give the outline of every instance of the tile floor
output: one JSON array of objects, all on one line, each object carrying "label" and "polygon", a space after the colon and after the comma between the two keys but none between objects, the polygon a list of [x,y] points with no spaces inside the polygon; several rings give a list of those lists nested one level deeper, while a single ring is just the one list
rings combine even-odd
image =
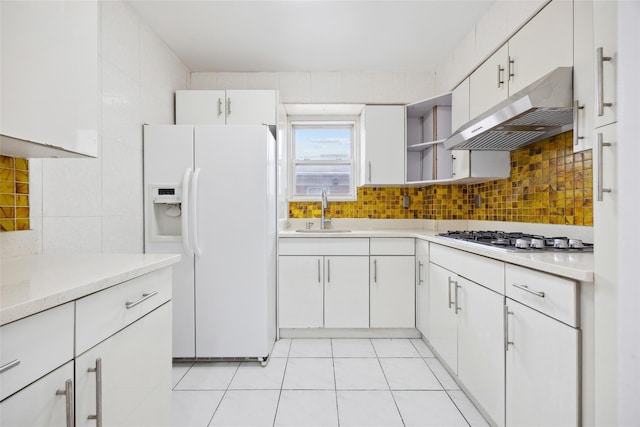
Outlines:
[{"label": "tile floor", "polygon": [[256,362],[174,363],[173,426],[242,426],[246,427],[261,426],[378,426],[487,426],[484,419],[423,342],[418,339],[284,339],[277,342],[272,357],[267,366],[263,368]]}]

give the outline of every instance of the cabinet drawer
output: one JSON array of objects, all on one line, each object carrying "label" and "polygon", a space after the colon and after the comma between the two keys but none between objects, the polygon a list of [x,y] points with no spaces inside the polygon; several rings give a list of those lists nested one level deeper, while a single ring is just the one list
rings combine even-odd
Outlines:
[{"label": "cabinet drawer", "polygon": [[499,261],[440,245],[431,243],[430,248],[430,261],[474,282],[482,285],[494,291],[504,295],[504,263]]},{"label": "cabinet drawer", "polygon": [[317,238],[283,238],[279,239],[279,255],[369,255],[369,238],[327,238],[319,237]]},{"label": "cabinet drawer", "polygon": [[411,238],[370,238],[370,255],[415,255],[415,239]]},{"label": "cabinet drawer", "polygon": [[105,290],[80,299],[76,303],[76,349],[75,354],[79,355],[95,345],[171,299],[171,268],[165,268],[133,279]]},{"label": "cabinet drawer", "polygon": [[578,327],[577,292],[577,283],[571,280],[562,278],[545,273],[513,265],[506,264],[506,296],[569,325]]},{"label": "cabinet drawer", "polygon": [[[68,303],[63,305],[5,325],[0,328],[0,367],[5,367],[5,371],[0,373],[0,400],[3,399],[65,363],[73,358],[74,304]],[[13,361],[14,367],[10,368]]]}]

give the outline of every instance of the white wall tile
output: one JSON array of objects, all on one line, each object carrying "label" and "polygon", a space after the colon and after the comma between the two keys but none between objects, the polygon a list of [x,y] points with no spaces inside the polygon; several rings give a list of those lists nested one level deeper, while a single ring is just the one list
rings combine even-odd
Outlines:
[{"label": "white wall tile", "polygon": [[374,76],[374,93],[373,95],[378,103],[403,103],[403,99],[405,84],[405,72],[393,72],[389,71],[387,72],[376,72]]},{"label": "white wall tile", "polygon": [[[112,64],[103,60],[101,69],[102,73],[102,113],[107,114],[111,117],[118,116],[118,123],[132,123],[139,122],[140,100],[140,92],[139,83],[125,74]],[[112,132],[111,127],[105,127],[103,123],[102,133],[103,137],[111,137]],[[119,132],[116,128],[115,132]]]},{"label": "white wall tile", "polygon": [[279,83],[279,78],[278,73],[272,72],[254,72],[250,73],[246,73],[245,80],[247,89],[256,89],[260,90],[265,89],[278,89]]},{"label": "white wall tile", "polygon": [[142,90],[141,105],[141,118],[140,125],[145,123],[154,124],[175,124],[174,105],[174,92],[170,91],[156,92],[149,89]]},{"label": "white wall tile", "polygon": [[415,102],[416,101],[429,98],[445,91],[439,92],[436,91],[436,77],[435,72],[407,72],[405,75],[405,82],[403,99],[407,103]]},{"label": "white wall tile", "polygon": [[497,1],[492,5],[476,24],[476,51],[475,53],[477,62],[482,62],[506,40],[508,35],[507,28],[507,3],[504,1]]},{"label": "white wall tile", "polygon": [[311,94],[311,103],[334,103],[342,98],[342,74],[339,72],[310,72]]},{"label": "white wall tile", "polygon": [[455,84],[453,76],[453,55],[451,54],[444,59],[441,64],[437,67],[435,75],[435,81],[436,93],[442,93],[447,92],[453,89]]},{"label": "white wall tile", "polygon": [[283,103],[307,103],[311,102],[311,73],[305,72],[283,72],[279,74],[279,92],[280,98]]},{"label": "white wall tile", "polygon": [[458,44],[453,53],[453,62],[452,79],[454,85],[458,83],[465,78],[468,73],[475,67],[475,28],[472,28]]},{"label": "white wall tile", "polygon": [[102,217],[92,217],[74,216],[72,217],[43,217],[43,233],[42,233],[43,245],[42,254],[48,254],[73,253],[102,253]]},{"label": "white wall tile", "polygon": [[163,91],[167,90],[173,93],[175,90],[187,88],[187,76],[189,71],[175,55],[149,28],[146,24],[141,24],[140,29],[140,78],[143,89],[149,89],[157,91]]},{"label": "white wall tile", "polygon": [[190,84],[189,88],[195,90],[210,90],[219,89],[217,82],[217,73],[209,72],[195,72],[190,74]]},{"label": "white wall tile", "polygon": [[129,77],[137,81],[139,78],[139,20],[136,14],[132,10],[130,4],[120,1],[104,1],[99,3],[101,4],[102,22],[101,55],[104,60],[114,65]]},{"label": "white wall tile", "polygon": [[93,216],[101,216],[102,210],[101,169],[102,171],[101,159],[43,159],[43,217],[58,216],[76,216],[80,217]]},{"label": "white wall tile", "polygon": [[375,102],[375,94],[376,72],[355,72],[349,71],[347,72],[343,72],[343,82],[342,89],[343,91],[342,102],[365,103],[370,103]]},{"label": "white wall tile", "polygon": [[102,253],[143,253],[143,226],[142,215],[133,215],[131,216],[104,216],[102,219]]},{"label": "white wall tile", "polygon": [[246,79],[246,73],[224,72],[217,73],[217,84],[219,89],[245,89],[247,84]]},{"label": "white wall tile", "polygon": [[142,216],[143,181],[142,174],[142,151],[133,149],[109,139],[103,139],[103,163],[110,166],[102,169],[102,216],[118,215],[135,216]]},{"label": "white wall tile", "polygon": [[[507,33],[513,33],[541,9],[549,0],[507,0]],[[564,2],[568,0],[560,0]]]}]

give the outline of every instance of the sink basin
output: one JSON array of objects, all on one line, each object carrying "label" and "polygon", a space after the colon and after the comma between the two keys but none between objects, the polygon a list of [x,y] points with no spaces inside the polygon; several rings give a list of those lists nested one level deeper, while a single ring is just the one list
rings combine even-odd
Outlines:
[{"label": "sink basin", "polygon": [[305,233],[338,233],[351,232],[351,230],[345,229],[337,229],[329,228],[327,229],[297,229],[296,232]]}]

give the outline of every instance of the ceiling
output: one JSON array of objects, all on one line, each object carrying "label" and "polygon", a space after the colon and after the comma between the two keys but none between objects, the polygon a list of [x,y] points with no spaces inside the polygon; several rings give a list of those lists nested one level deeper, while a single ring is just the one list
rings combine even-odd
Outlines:
[{"label": "ceiling", "polygon": [[128,0],[141,17],[193,72],[218,71],[250,72],[303,71],[431,71],[437,66],[490,6],[494,0],[348,0],[334,1],[314,0],[262,1],[226,0]]}]

